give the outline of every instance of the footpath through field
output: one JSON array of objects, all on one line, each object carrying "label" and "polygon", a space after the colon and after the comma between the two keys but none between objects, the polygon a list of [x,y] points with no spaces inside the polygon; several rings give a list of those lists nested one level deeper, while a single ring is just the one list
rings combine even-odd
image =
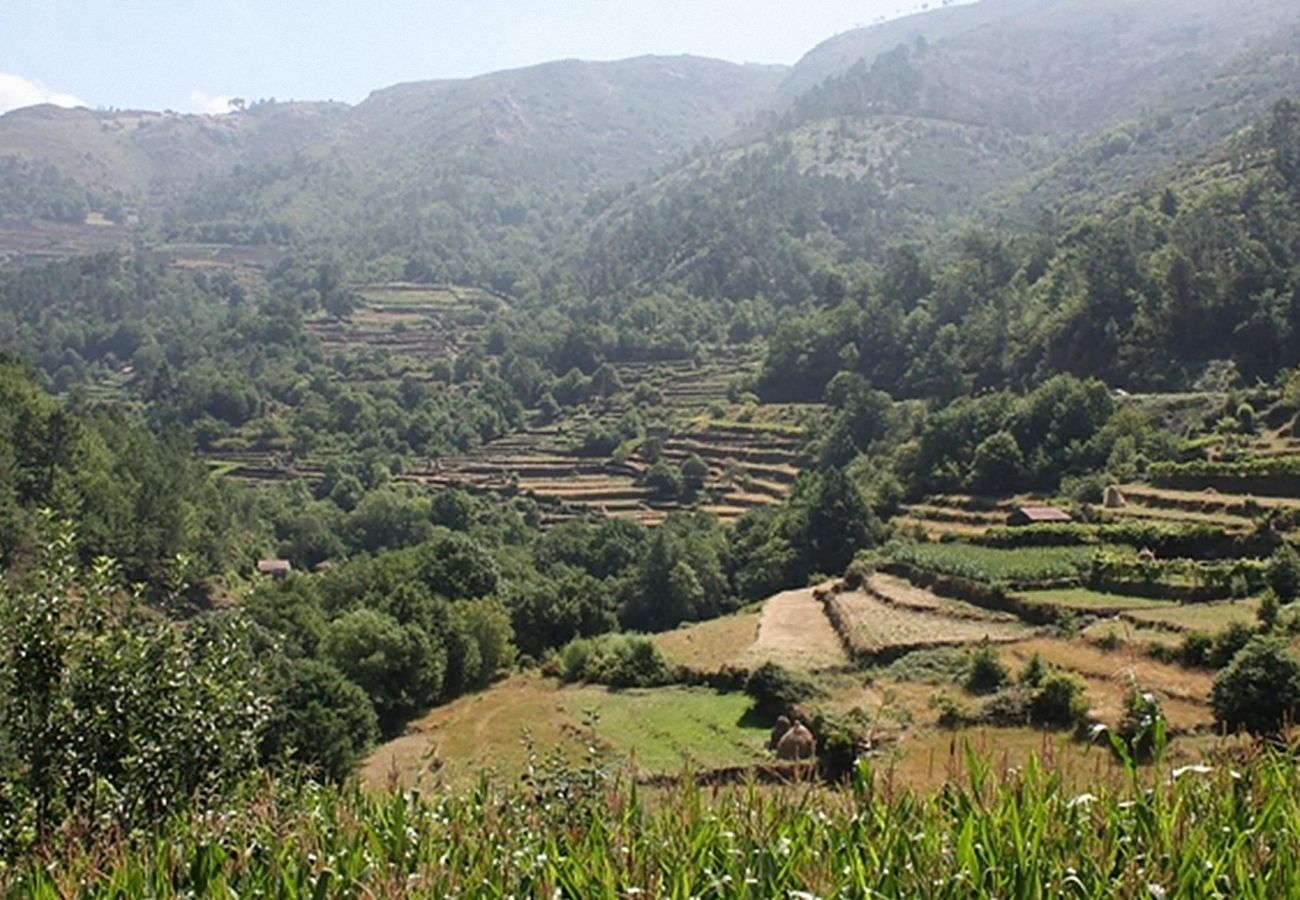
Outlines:
[{"label": "footpath through field", "polygon": [[820,602],[814,596],[814,587],[778,593],[763,605],[757,638],[746,655],[745,664],[753,668],[770,660],[795,670],[810,671],[848,667],[851,663]]}]

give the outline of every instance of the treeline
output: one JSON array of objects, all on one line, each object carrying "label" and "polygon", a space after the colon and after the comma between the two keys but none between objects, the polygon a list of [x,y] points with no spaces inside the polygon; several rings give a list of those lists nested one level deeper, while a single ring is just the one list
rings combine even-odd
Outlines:
[{"label": "treeline", "polygon": [[0,360],[0,566],[21,568],[32,559],[40,545],[42,522],[47,515],[75,522],[75,548],[84,563],[101,556],[115,559],[129,582],[180,588],[224,570],[234,553],[237,531],[221,488],[210,479],[202,463],[194,459],[187,439],[175,432],[156,437],[141,418],[122,409],[77,412],[39,391],[27,369],[13,362]]},{"label": "treeline", "polygon": [[106,212],[110,219],[118,219],[124,214],[120,201],[105,205],[102,200],[82,185],[62,174],[57,167],[47,163],[37,163],[18,156],[2,156],[0,160],[0,218],[37,219],[80,224],[90,212]]}]

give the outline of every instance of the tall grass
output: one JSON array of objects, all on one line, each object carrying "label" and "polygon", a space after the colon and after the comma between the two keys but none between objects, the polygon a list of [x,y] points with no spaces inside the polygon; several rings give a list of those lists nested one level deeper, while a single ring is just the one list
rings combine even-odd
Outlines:
[{"label": "tall grass", "polygon": [[35,896],[516,897],[1017,897],[1288,896],[1300,879],[1300,775],[1289,756],[1266,753],[1233,769],[1131,770],[1132,777],[1076,797],[1064,792],[1059,777],[1034,761],[1006,780],[995,779],[972,753],[966,761],[969,777],[934,796],[886,792],[865,765],[842,792],[816,788],[702,790],[686,786],[650,796],[634,786],[589,770],[538,769],[522,783],[499,790],[484,782],[468,794],[425,800],[414,794],[368,794],[306,785],[262,785],[218,810],[171,818],[147,833],[89,842],[69,831],[61,844],[14,860],[0,875],[5,895]]}]

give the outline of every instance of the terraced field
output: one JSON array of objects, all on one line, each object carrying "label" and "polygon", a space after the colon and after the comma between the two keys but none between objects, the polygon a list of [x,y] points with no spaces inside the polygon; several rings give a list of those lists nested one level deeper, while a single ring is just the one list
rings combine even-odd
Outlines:
[{"label": "terraced field", "polygon": [[[692,358],[617,363],[624,389],[611,397],[601,397],[551,423],[535,423],[459,456],[406,460],[397,481],[433,488],[453,486],[481,494],[532,497],[542,508],[544,526],[589,516],[629,518],[649,526],[659,524],[675,509],[700,509],[728,522],[755,508],[780,503],[790,492],[805,463],[801,451],[808,421],[822,414],[821,406],[732,404],[727,399],[732,380],[757,366],[761,354],[754,347],[723,347]],[[384,358],[387,370],[428,377],[432,362],[486,345],[486,321],[507,299],[478,288],[391,283],[358,286],[359,307],[342,319],[322,313],[306,323],[328,356]],[[578,451],[583,435],[590,426],[612,427],[632,404],[633,393],[642,385],[649,388],[660,423],[654,432],[663,459],[676,467],[695,456],[709,467],[703,488],[688,498],[659,497],[640,482],[652,462],[638,451],[615,459],[587,457]],[[239,444],[208,455],[215,472],[254,483],[321,477],[323,462],[293,459],[283,448],[257,445],[256,451]]]},{"label": "terraced field", "polygon": [[862,659],[882,661],[893,659],[917,650],[990,642],[1001,643],[1023,640],[1031,634],[1031,630],[1013,618],[993,619],[950,615],[938,601],[929,612],[885,600],[867,591],[837,593],[828,601],[836,618],[842,623],[843,632],[854,654]]},{"label": "terraced field", "polygon": [[896,606],[918,612],[933,613],[953,618],[977,622],[1016,622],[1016,617],[1008,613],[993,611],[963,601],[941,596],[923,588],[917,587],[905,579],[882,573],[874,573],[865,581],[864,590],[877,600]]},{"label": "terraced field", "polygon": [[361,305],[343,320],[322,314],[306,322],[307,332],[319,340],[326,355],[352,356],[377,351],[396,357],[417,369],[424,369],[435,359],[483,345],[487,315],[504,305],[505,299],[481,289],[452,286],[433,286],[396,283],[360,286],[357,292],[362,299]]},{"label": "terraced field", "polygon": [[803,671],[824,671],[850,668],[851,663],[819,600],[814,595],[816,588],[806,588],[783,592],[769,599],[764,605],[756,639],[741,659],[742,664],[751,668],[767,662],[775,662],[791,669]]}]

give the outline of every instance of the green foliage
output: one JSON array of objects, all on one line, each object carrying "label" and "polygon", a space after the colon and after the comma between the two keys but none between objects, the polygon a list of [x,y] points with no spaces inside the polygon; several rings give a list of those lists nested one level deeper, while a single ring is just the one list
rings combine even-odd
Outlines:
[{"label": "green foliage", "polygon": [[964,684],[967,691],[978,695],[995,693],[1009,681],[1009,673],[999,659],[996,651],[991,645],[983,644],[971,654]]},{"label": "green foliage", "polygon": [[1283,541],[1270,559],[1266,570],[1265,577],[1269,586],[1276,597],[1283,605],[1293,602],[1300,596],[1300,553],[1288,542]]},{"label": "green foliage", "polygon": [[672,683],[675,674],[654,643],[647,638],[626,634],[612,634],[593,638],[579,638],[572,641],[559,651],[548,669],[565,681],[597,683],[621,688],[658,686]]},{"label": "green foliage", "polygon": [[435,638],[415,624],[403,625],[384,612],[362,608],[345,614],[330,624],[322,645],[323,656],[370,697],[385,733],[393,734],[405,719],[431,705],[441,690],[447,662],[446,650]]},{"label": "green foliage", "polygon": [[1124,712],[1115,730],[1115,735],[1122,743],[1131,760],[1138,762],[1150,761],[1156,750],[1159,735],[1168,725],[1158,697],[1154,694],[1140,690],[1136,684],[1130,684],[1125,696]]},{"label": "green foliage", "polygon": [[789,712],[800,704],[824,695],[823,691],[813,682],[805,676],[787,669],[775,662],[767,662],[752,671],[745,683],[745,692],[753,698],[757,712],[766,718],[773,719]]},{"label": "green foliage", "polygon": [[282,661],[272,680],[273,705],[261,748],[263,758],[302,765],[326,779],[342,781],[348,777],[379,735],[378,719],[370,699],[362,688],[347,679],[334,667],[316,659],[287,659]]},{"label": "green foliage", "polygon": [[1023,455],[1015,437],[1006,431],[999,431],[983,440],[975,449],[972,461],[971,487],[977,492],[994,495],[1010,494],[1016,491],[1023,477],[1024,461]]},{"label": "green foliage", "polygon": [[674,516],[656,530],[646,541],[624,587],[619,619],[624,628],[637,631],[661,631],[675,627],[683,622],[712,618],[736,607],[727,579],[729,551],[726,539],[714,520],[700,516]]},{"label": "green foliage", "polygon": [[1095,551],[1090,547],[1053,546],[1005,550],[960,543],[910,544],[891,545],[887,552],[892,558],[929,572],[951,575],[994,584],[1012,584],[1023,585],[1077,579],[1092,560]]},{"label": "green foliage", "polygon": [[186,806],[197,794],[227,790],[256,763],[258,735],[267,715],[267,701],[259,689],[261,676],[241,617],[215,614],[197,619],[183,629],[164,619],[115,586],[113,565],[101,559],[89,573],[77,573],[72,532],[51,527],[39,568],[21,582],[5,580],[0,618],[4,649],[0,664],[0,718],[11,756],[4,759],[9,841],[30,825],[43,841],[59,823],[74,818],[93,828],[134,828]]},{"label": "green foliage", "polygon": [[1300,706],[1300,662],[1281,639],[1273,637],[1254,637],[1234,656],[1228,666],[1216,675],[1211,695],[1211,702],[1217,722],[1231,731],[1242,730],[1257,734],[1274,734],[1285,724],[1293,723]]},{"label": "green foliage", "polygon": [[719,792],[706,816],[690,813],[701,800],[695,785],[668,787],[660,798],[604,775],[599,764],[574,767],[539,756],[528,781],[498,789],[428,797],[417,792],[369,792],[312,785],[279,785],[248,793],[218,817],[187,810],[151,823],[147,841],[71,843],[58,854],[17,857],[2,875],[5,892],[22,896],[54,896],[63,884],[94,881],[97,891],[147,897],[159,885],[189,895],[298,896],[383,892],[397,872],[405,890],[415,883],[431,895],[448,896],[462,889],[526,897],[541,883],[576,897],[618,896],[632,885],[652,896],[689,896],[714,883],[746,886],[756,896],[881,894],[888,897],[951,894],[1033,896],[1068,879],[1085,896],[1150,894],[1153,885],[1173,896],[1195,896],[1208,882],[1227,895],[1285,896],[1300,875],[1294,855],[1272,851],[1299,814],[1295,766],[1268,751],[1245,763],[1157,779],[1148,793],[1102,783],[1066,790],[1051,767],[1036,759],[1004,784],[990,777],[990,767],[958,744],[955,758],[967,770],[938,795],[898,797],[878,788],[869,764],[851,771],[845,794],[812,801],[790,793]]},{"label": "green foliage", "polygon": [[1084,684],[1072,674],[1051,670],[1040,673],[1031,673],[1037,680],[1032,682],[1021,679],[1020,683],[1001,689],[984,702],[980,712],[980,718],[989,723],[1006,726],[1026,726],[1062,730],[1076,729],[1085,721],[1087,710]]}]

